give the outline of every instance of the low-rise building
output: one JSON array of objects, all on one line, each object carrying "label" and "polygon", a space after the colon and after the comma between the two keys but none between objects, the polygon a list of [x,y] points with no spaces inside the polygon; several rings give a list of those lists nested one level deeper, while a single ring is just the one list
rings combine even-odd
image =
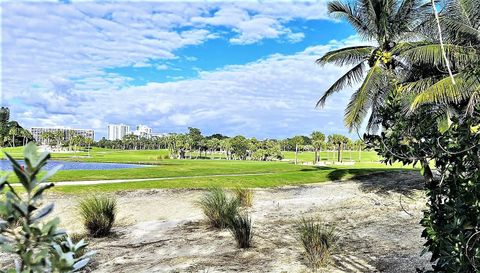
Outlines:
[{"label": "low-rise building", "polygon": [[[60,127],[33,127],[29,130],[34,140],[38,143],[44,145],[42,144],[47,144],[52,140],[58,141],[59,140],[65,142],[69,141],[73,137],[76,135],[80,135],[86,138],[94,140],[94,129],[76,129]],[[51,139],[45,139],[45,133],[52,132],[52,139]]]},{"label": "low-rise building", "polygon": [[150,138],[152,135],[152,128],[149,127],[145,125],[137,125],[136,130],[132,133],[137,136],[142,137]]}]

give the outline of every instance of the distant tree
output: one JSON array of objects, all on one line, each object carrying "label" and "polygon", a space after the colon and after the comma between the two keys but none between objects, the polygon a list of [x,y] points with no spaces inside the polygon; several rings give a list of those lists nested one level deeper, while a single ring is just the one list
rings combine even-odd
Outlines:
[{"label": "distant tree", "polygon": [[30,131],[27,130],[22,128],[20,132],[20,136],[22,137],[22,145],[25,146],[28,142],[29,139],[33,139],[33,137],[30,132]]},{"label": "distant tree", "polygon": [[189,147],[188,140],[188,136],[183,134],[172,134],[168,136],[168,147],[170,154],[170,158],[185,159],[186,151]]},{"label": "distant tree", "polygon": [[321,156],[321,152],[322,148],[325,144],[325,135],[322,133],[317,131],[313,131],[311,135],[312,145],[314,148],[315,153],[314,160],[314,164],[315,164],[320,161]]},{"label": "distant tree", "polygon": [[231,140],[231,148],[232,154],[236,156],[236,158],[241,159],[239,160],[244,160],[246,159],[248,154],[249,142],[244,136],[239,135],[234,137]]},{"label": "distant tree", "polygon": [[188,132],[187,134],[190,139],[191,139],[192,143],[192,148],[194,149],[198,149],[200,142],[204,137],[203,136],[200,130],[200,129],[192,127],[188,127]]},{"label": "distant tree", "polygon": [[220,147],[220,139],[214,138],[209,138],[211,139],[207,139],[207,144],[208,150],[212,153],[216,152]]},{"label": "distant tree", "polygon": [[220,134],[217,133],[206,137],[208,139],[216,139],[220,140],[229,138],[230,137]]},{"label": "distant tree", "polygon": [[228,138],[220,140],[220,147],[224,152],[227,160],[230,160],[231,158],[231,151],[232,147],[231,138]]},{"label": "distant tree", "polygon": [[288,150],[289,142],[289,140],[287,139],[283,139],[279,141],[279,144],[282,151],[284,151]]},{"label": "distant tree", "polygon": [[301,145],[302,146],[305,142],[305,138],[302,136],[296,136],[292,138],[292,142],[295,148],[295,164],[298,164],[298,151]]},{"label": "distant tree", "polygon": [[363,140],[359,139],[353,142],[354,149],[358,151],[359,153],[359,161],[361,161],[361,153],[365,146],[365,144]]},{"label": "distant tree", "polygon": [[337,157],[339,162],[342,162],[341,153],[343,145],[349,141],[349,139],[345,136],[338,134],[328,135],[328,142],[337,147],[337,151],[338,155]]},{"label": "distant tree", "polygon": [[78,150],[79,145],[80,147],[84,145],[85,141],[85,137],[81,136],[83,135],[75,135],[68,141],[71,143],[69,144],[74,146],[74,152],[76,153]]},{"label": "distant tree", "polygon": [[64,144],[65,134],[62,130],[57,130],[53,132],[54,136],[54,137],[57,147],[61,147]]},{"label": "distant tree", "polygon": [[53,140],[54,140],[54,136],[52,132],[46,131],[48,132],[43,132],[41,133],[42,145],[43,143],[46,144],[47,146],[51,146],[52,139]]},{"label": "distant tree", "polygon": [[90,138],[85,138],[84,141],[85,144],[88,152],[88,156],[90,156],[90,154],[91,148],[94,143],[94,140]]},{"label": "distant tree", "polygon": [[11,146],[14,147],[15,147],[15,137],[20,133],[20,129],[16,126],[12,126],[9,130],[8,135],[9,133],[9,137],[10,135],[12,140],[11,142]]}]

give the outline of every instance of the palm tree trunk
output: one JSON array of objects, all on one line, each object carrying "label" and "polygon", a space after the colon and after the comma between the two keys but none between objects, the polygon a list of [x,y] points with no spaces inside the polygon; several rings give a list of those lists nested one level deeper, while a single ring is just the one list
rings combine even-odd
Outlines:
[{"label": "palm tree trunk", "polygon": [[298,144],[296,144],[295,149],[295,164],[296,166],[298,162],[297,158],[298,150]]},{"label": "palm tree trunk", "polygon": [[341,144],[339,144],[338,147],[338,162],[341,162]]}]

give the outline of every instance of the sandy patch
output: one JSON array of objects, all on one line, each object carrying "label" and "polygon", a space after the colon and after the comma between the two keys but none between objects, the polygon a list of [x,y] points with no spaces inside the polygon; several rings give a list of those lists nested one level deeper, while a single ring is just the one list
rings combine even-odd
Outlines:
[{"label": "sandy patch", "polygon": [[[116,193],[119,203],[119,220],[112,238],[92,239],[90,248],[98,251],[90,268],[90,272],[137,272],[200,272],[204,273],[225,272],[309,272],[302,259],[302,250],[296,239],[294,223],[302,217],[318,217],[336,226],[341,238],[339,250],[334,256],[335,263],[324,272],[415,272],[416,267],[424,268],[428,263],[428,257],[419,257],[424,240],[420,238],[421,228],[418,223],[422,216],[425,198],[420,189],[422,181],[418,174],[394,172],[367,176],[354,181],[324,183],[315,185],[255,190],[254,206],[249,211],[254,222],[254,247],[248,250],[238,250],[230,232],[210,229],[205,225],[201,211],[193,204],[204,191],[198,190],[155,190],[122,192]],[[83,232],[74,209],[77,197],[67,196],[55,196],[48,199],[57,203],[55,214],[60,217],[66,228],[75,232]]]}]

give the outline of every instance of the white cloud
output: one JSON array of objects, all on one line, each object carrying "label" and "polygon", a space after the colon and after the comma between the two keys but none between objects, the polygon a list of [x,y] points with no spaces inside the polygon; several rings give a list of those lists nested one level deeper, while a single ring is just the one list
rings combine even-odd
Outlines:
[{"label": "white cloud", "polygon": [[156,68],[158,70],[165,70],[169,69],[169,66],[165,64],[159,64],[161,65],[157,65]]},{"label": "white cloud", "polygon": [[186,114],[174,114],[170,116],[169,117],[168,119],[173,122],[174,125],[186,126],[191,119],[190,115]]},{"label": "white cloud", "polygon": [[[261,60],[244,65],[232,65],[220,70],[209,72],[201,72],[199,78],[165,83],[150,83],[146,85],[121,88],[117,90],[93,91],[85,93],[95,99],[95,104],[88,102],[81,103],[76,109],[74,116],[68,116],[64,120],[76,120],[79,124],[84,120],[103,120],[105,124],[109,122],[145,123],[150,124],[158,131],[184,131],[188,125],[198,127],[207,133],[219,132],[231,135],[242,134],[250,136],[264,137],[273,136],[284,137],[295,134],[307,134],[314,130],[321,130],[328,134],[338,132],[342,124],[343,110],[348,98],[343,95],[336,95],[329,100],[325,109],[321,110],[314,109],[316,101],[322,92],[345,70],[334,66],[320,67],[314,64],[315,59],[327,51],[344,44],[335,41],[332,44],[312,47],[293,55],[283,55],[277,54]],[[105,130],[104,126],[100,126],[100,132]],[[91,126],[99,124],[91,121]]]},{"label": "white cloud", "polygon": [[[179,58],[175,53],[178,49],[217,38],[223,33],[215,32],[212,26],[228,27],[235,35],[230,42],[242,44],[257,42],[267,38],[275,38],[298,43],[305,35],[291,30],[285,25],[296,18],[309,19],[325,18],[326,11],[324,2],[267,3],[263,4],[251,2],[221,3],[204,2],[194,3],[159,3],[151,2],[129,3],[110,2],[106,4],[80,2],[72,5],[48,3],[3,3],[2,41],[3,61],[2,97],[13,104],[12,116],[26,126],[52,126],[91,127],[104,134],[107,123],[114,122],[151,124],[158,131],[179,131],[188,126],[198,127],[208,133],[242,134],[260,137],[310,133],[314,128],[330,133],[334,131],[327,123],[342,124],[343,108],[346,102],[346,96],[334,96],[324,111],[314,110],[314,104],[321,94],[344,70],[333,66],[319,67],[314,64],[314,60],[330,49],[349,44],[356,40],[334,41],[327,45],[312,47],[293,55],[275,55],[244,65],[233,65],[214,71],[200,71],[197,79],[172,78],[172,82],[147,84],[143,86],[129,86],[131,78],[105,72],[105,69],[131,65],[137,67],[152,66],[159,70],[168,69],[166,64],[153,65],[152,59],[168,59]],[[180,56],[189,61],[196,61],[194,56]]]}]

